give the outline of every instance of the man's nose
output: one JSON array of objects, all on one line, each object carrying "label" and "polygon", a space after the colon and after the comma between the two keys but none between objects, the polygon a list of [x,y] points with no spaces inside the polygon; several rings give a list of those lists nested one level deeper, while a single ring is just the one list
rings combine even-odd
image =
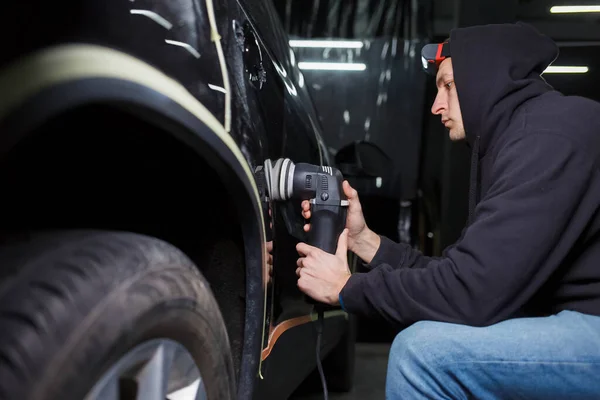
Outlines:
[{"label": "man's nose", "polygon": [[445,109],[447,108],[445,99],[442,93],[438,92],[438,94],[437,94],[434,102],[431,109],[432,114],[437,115],[438,115],[442,114]]}]

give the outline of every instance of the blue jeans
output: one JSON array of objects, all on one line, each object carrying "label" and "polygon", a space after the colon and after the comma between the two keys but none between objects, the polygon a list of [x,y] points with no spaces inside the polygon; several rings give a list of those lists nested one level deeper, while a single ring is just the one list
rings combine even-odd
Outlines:
[{"label": "blue jeans", "polygon": [[416,323],[399,333],[392,344],[386,380],[386,399],[483,399],[600,399],[600,317],[592,316],[570,311],[563,311],[556,315],[538,318],[517,318],[486,327],[472,327],[448,323],[424,321]]}]

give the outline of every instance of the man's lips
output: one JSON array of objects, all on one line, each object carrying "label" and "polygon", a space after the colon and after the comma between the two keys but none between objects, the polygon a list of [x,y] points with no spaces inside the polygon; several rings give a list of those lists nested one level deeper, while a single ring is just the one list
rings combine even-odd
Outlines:
[{"label": "man's lips", "polygon": [[446,126],[447,126],[447,124],[451,121],[448,119],[443,119],[442,122],[443,125]]}]

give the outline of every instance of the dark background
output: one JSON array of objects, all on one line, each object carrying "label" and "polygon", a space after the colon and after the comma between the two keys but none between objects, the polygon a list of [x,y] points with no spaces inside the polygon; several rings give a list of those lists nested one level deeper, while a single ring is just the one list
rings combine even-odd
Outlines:
[{"label": "dark background", "polygon": [[[278,0],[274,2],[291,39],[307,39],[358,40],[363,42],[362,49],[294,48],[297,61],[363,63],[368,67],[363,71],[325,71],[303,70],[304,79],[319,112],[326,140],[333,158],[346,146],[356,141],[366,141],[379,147],[389,159],[379,187],[375,183],[375,177],[349,177],[350,182],[359,190],[368,225],[375,231],[397,241],[408,242],[428,255],[439,255],[445,247],[457,240],[466,220],[470,153],[465,143],[451,143],[438,117],[431,115],[430,110],[436,91],[433,79],[428,79],[421,69],[420,50],[425,43],[444,41],[452,28],[491,23],[525,21],[555,40],[561,52],[554,65],[586,65],[590,71],[585,74],[545,74],[545,79],[558,90],[569,95],[580,95],[600,101],[600,13],[576,14],[552,14],[549,9],[555,5],[593,5],[593,1],[564,1],[560,3],[543,0]],[[391,341],[395,334],[383,322],[359,320],[358,340],[370,342]]]}]

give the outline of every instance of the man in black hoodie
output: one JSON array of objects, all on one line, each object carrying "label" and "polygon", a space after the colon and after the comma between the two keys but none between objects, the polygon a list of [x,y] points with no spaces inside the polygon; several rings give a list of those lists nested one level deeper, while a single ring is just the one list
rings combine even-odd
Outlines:
[{"label": "man in black hoodie", "polygon": [[[303,243],[298,244],[298,288],[317,300],[342,307],[350,313],[383,318],[401,329],[391,348],[386,389],[388,398],[544,398],[600,398],[600,176],[596,162],[600,162],[600,104],[587,99],[563,95],[548,85],[540,75],[558,57],[557,45],[526,24],[500,24],[457,29],[451,32],[449,47],[436,55],[440,62],[436,77],[438,93],[431,112],[440,115],[453,140],[466,139],[472,149],[469,221],[458,242],[445,250],[442,257],[426,257],[409,246],[393,242],[370,231],[364,221],[357,192],[344,182],[350,205],[346,229],[340,237],[337,255],[330,255]],[[367,273],[350,273],[345,256],[349,248],[373,269]],[[309,203],[303,203],[303,216],[310,218]]]}]

